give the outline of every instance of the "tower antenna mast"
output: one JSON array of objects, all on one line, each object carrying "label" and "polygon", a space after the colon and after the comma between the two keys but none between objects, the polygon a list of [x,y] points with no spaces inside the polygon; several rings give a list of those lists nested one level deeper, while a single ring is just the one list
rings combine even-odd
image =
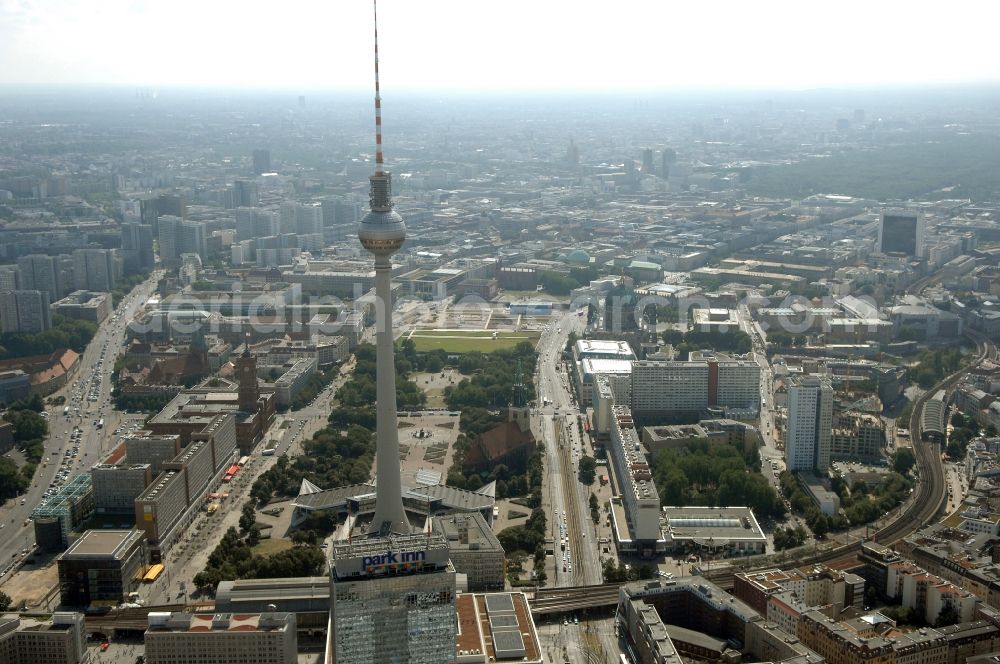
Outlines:
[{"label": "tower antenna mast", "polygon": [[377,0],[373,0],[374,24],[374,56],[375,90],[375,146],[376,150],[375,159],[376,163],[375,172],[376,175],[382,175],[384,164],[382,145],[381,106],[379,72],[378,43],[377,12]]}]

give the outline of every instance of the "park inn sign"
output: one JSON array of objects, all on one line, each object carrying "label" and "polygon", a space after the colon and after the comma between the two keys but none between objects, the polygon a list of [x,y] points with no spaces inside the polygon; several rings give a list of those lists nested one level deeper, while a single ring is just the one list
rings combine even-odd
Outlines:
[{"label": "park inn sign", "polygon": [[387,550],[385,553],[362,557],[362,566],[366,571],[371,572],[381,568],[400,565],[408,566],[416,564],[421,564],[426,560],[427,554],[426,550],[410,551],[398,551]]}]

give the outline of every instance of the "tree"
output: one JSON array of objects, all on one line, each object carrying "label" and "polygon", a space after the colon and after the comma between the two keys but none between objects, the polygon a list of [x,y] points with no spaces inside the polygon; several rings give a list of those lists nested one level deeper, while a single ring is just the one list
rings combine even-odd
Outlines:
[{"label": "tree", "polygon": [[895,450],[892,456],[892,466],[894,471],[902,475],[907,475],[916,463],[915,456],[911,448],[903,447]]},{"label": "tree", "polygon": [[4,592],[0,591],[0,612],[8,610],[12,602],[12,598]]},{"label": "tree", "polygon": [[587,455],[583,455],[578,462],[578,478],[580,482],[589,485],[593,484],[596,476],[596,459]]},{"label": "tree", "polygon": [[256,522],[256,517],[254,504],[251,502],[247,502],[243,507],[239,522],[240,531],[244,533],[248,533]]},{"label": "tree", "polygon": [[949,606],[945,606],[940,612],[935,622],[935,627],[943,627],[956,624],[962,619],[955,609]]}]

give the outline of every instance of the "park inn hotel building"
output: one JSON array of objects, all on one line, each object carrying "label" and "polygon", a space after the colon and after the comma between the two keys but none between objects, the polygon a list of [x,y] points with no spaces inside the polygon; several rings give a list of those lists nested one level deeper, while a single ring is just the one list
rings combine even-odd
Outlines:
[{"label": "park inn hotel building", "polygon": [[352,541],[340,541],[333,545],[330,574],[331,584],[331,605],[326,662],[337,664],[365,664],[371,662],[406,662],[410,664],[442,664],[454,660],[456,647],[455,570],[450,562],[448,542],[441,534],[428,533],[379,537],[360,537]]}]

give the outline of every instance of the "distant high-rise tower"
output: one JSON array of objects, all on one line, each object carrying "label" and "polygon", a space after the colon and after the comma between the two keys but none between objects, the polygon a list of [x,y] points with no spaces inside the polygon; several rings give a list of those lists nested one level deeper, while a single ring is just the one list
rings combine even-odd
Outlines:
[{"label": "distant high-rise tower", "polygon": [[413,533],[403,508],[396,413],[395,375],[392,327],[391,256],[400,249],[407,236],[403,219],[393,210],[390,176],[383,169],[376,21],[375,50],[376,168],[370,179],[370,212],[361,220],[357,233],[362,246],[375,257],[376,283],[376,487],[375,512],[367,535],[352,538],[353,519],[348,515],[348,539],[337,541],[331,549],[330,629],[325,660],[345,664],[405,662],[410,664],[452,662],[456,657],[455,571],[449,560],[448,542],[440,533]]},{"label": "distant high-rise tower", "polygon": [[644,174],[651,175],[655,174],[654,162],[652,149],[647,148],[643,150],[642,157],[642,171]]},{"label": "distant high-rise tower", "polygon": [[664,148],[661,157],[662,160],[660,177],[664,179],[668,179],[670,174],[671,168],[676,162],[677,158],[676,151],[671,148]]},{"label": "distant high-rise tower", "polygon": [[786,465],[789,471],[816,471],[825,472],[830,465],[831,440],[833,421],[833,390],[827,379],[814,376],[805,376],[793,382],[788,391],[788,413],[785,436],[785,449]]},{"label": "distant high-rise tower", "polygon": [[259,175],[272,172],[271,167],[271,158],[270,151],[266,149],[255,149],[252,154],[253,168],[253,172],[255,175]]},{"label": "distant high-rise tower", "polygon": [[924,233],[924,219],[921,214],[902,211],[897,212],[884,212],[881,217],[878,234],[878,249],[882,254],[899,253],[914,257],[922,257],[923,253]]},{"label": "distant high-rise tower", "polygon": [[566,161],[569,166],[574,167],[579,164],[579,149],[571,138],[566,154]]}]

